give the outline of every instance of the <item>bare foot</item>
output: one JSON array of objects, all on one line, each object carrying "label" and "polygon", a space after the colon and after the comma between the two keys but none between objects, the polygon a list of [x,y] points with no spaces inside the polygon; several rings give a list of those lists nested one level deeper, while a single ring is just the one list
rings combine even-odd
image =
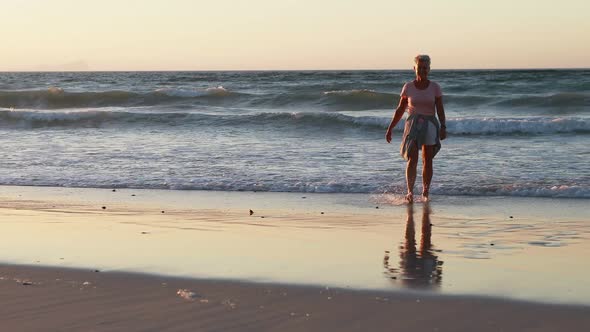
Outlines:
[{"label": "bare foot", "polygon": [[429,201],[429,192],[427,191],[423,191],[422,194],[422,200],[425,202]]},{"label": "bare foot", "polygon": [[408,193],[405,197],[405,200],[409,203],[413,203],[413,195],[412,193]]}]

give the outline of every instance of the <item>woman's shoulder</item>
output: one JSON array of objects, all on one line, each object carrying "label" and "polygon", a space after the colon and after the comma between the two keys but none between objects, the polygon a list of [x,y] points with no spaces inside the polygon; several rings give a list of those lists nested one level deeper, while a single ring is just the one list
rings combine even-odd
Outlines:
[{"label": "woman's shoulder", "polygon": [[431,91],[435,94],[435,98],[436,97],[442,96],[442,90],[439,84],[433,81],[430,81],[429,87],[430,91]]},{"label": "woman's shoulder", "polygon": [[409,89],[410,88],[414,87],[414,85],[413,81],[407,81],[409,82],[405,82],[402,89],[405,90]]},{"label": "woman's shoulder", "polygon": [[406,82],[403,86],[400,95],[403,96],[407,96],[408,93],[412,86],[411,82]]}]

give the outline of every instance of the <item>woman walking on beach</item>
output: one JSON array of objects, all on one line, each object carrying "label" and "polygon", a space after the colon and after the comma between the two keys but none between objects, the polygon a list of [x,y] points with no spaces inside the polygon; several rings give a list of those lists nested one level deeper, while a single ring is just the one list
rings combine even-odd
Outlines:
[{"label": "woman walking on beach", "polygon": [[428,200],[430,186],[433,174],[433,159],[441,147],[440,141],[446,138],[445,114],[443,104],[441,87],[436,83],[428,79],[431,61],[429,55],[419,55],[414,58],[414,71],[417,79],[404,85],[400,94],[400,101],[386,133],[386,141],[390,143],[393,129],[401,119],[407,108],[409,115],[406,121],[400,149],[400,153],[407,162],[406,173],[407,191],[406,200],[411,203],[413,199],[413,191],[415,182],[419,151],[422,150],[423,170],[422,174],[423,188],[422,195],[424,200]]}]

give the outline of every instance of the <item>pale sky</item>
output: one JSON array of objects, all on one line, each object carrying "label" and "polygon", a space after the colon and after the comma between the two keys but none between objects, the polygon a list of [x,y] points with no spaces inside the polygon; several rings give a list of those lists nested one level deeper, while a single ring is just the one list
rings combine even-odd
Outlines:
[{"label": "pale sky", "polygon": [[25,70],[255,70],[340,69],[411,69],[414,54],[425,53],[432,56],[432,68],[590,68],[590,0],[495,0],[491,1],[463,0],[435,0],[411,1],[385,0],[145,0],[0,0],[3,15],[0,24],[2,48],[0,55],[0,71]]}]

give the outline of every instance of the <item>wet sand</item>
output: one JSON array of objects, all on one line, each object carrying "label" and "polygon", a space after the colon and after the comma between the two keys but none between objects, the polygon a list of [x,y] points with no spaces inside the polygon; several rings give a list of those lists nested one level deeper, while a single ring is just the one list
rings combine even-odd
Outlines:
[{"label": "wet sand", "polygon": [[[589,327],[590,287],[585,279],[590,270],[585,258],[590,254],[588,214],[583,200],[437,197],[429,204],[402,205],[395,195],[377,195],[196,192],[119,189],[80,189],[24,187],[0,187],[0,250],[4,253],[0,267],[0,284],[3,301],[0,318],[10,330],[37,330],[42,326],[49,330],[154,331],[232,330],[243,331],[357,330],[498,331],[549,331]],[[183,288],[189,296],[187,300],[176,293]]]}]

